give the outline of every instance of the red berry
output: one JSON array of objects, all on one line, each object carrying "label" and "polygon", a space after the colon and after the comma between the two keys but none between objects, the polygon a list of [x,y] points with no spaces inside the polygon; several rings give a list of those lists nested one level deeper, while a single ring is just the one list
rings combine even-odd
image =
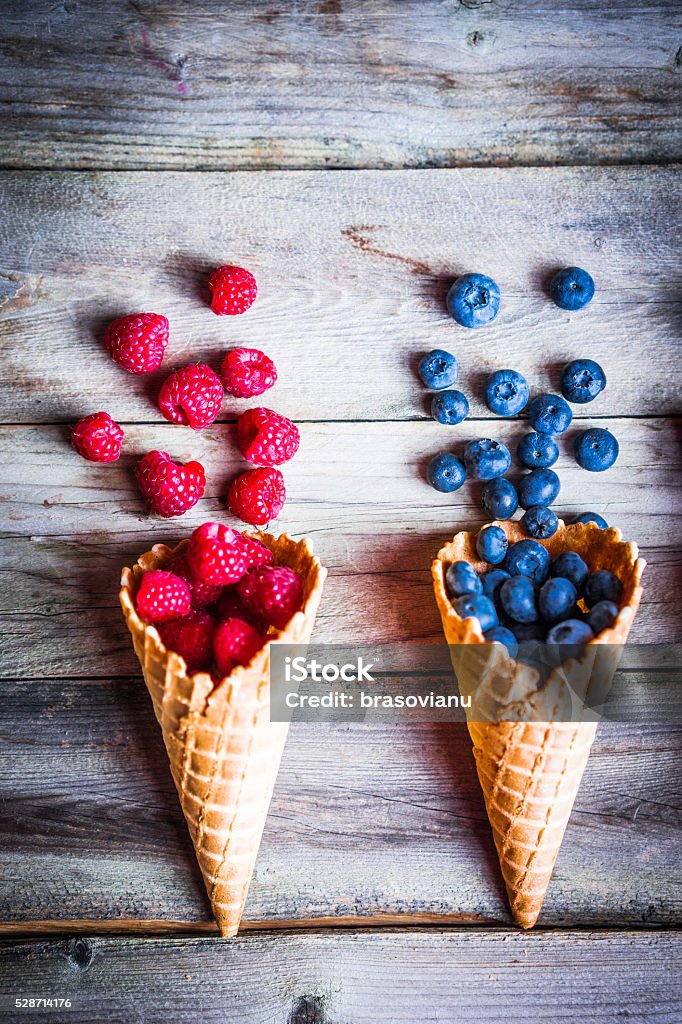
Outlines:
[{"label": "red berry", "polygon": [[261,468],[244,472],[233,481],[228,492],[228,505],[233,514],[243,521],[253,525],[265,525],[278,516],[285,504],[286,492],[283,476],[279,470],[271,468]]},{"label": "red berry", "polygon": [[166,452],[151,451],[140,462],[137,473],[141,492],[154,512],[165,518],[169,518],[181,515],[194,506],[204,493],[205,485],[205,473],[203,467],[199,462],[193,461],[184,464],[174,462]]},{"label": "red berry", "polygon": [[250,569],[236,586],[237,592],[247,609],[253,614],[279,629],[284,628],[295,612],[300,609],[302,590],[302,580],[298,573],[288,567],[278,566],[264,566]]},{"label": "red berry", "polygon": [[145,621],[157,623],[167,622],[187,616],[191,611],[191,595],[186,583],[172,572],[153,570],[143,574],[136,598],[136,607],[139,614]]},{"label": "red berry", "polygon": [[171,422],[187,425],[196,430],[200,430],[212,423],[219,414],[224,392],[220,378],[208,365],[198,363],[186,366],[173,372],[166,380],[161,388],[158,403],[163,416]]},{"label": "red berry", "polygon": [[201,610],[194,610],[186,617],[160,626],[159,633],[166,648],[175,652],[183,658],[190,673],[207,669],[213,659],[213,640],[216,627],[215,619],[208,613]]},{"label": "red berry", "polygon": [[81,419],[74,428],[72,434],[72,444],[77,453],[87,460],[95,462],[113,462],[119,458],[125,431],[105,412],[99,412]]},{"label": "red berry", "polygon": [[266,633],[268,626],[264,621],[249,611],[243,603],[236,590],[236,585],[224,587],[220,598],[213,609],[216,617],[220,622],[231,618],[237,618],[247,622],[261,633]]},{"label": "red berry", "polygon": [[300,434],[294,423],[286,417],[264,407],[255,407],[247,410],[239,416],[237,423],[237,439],[239,448],[246,459],[256,465],[269,466],[281,465],[291,459],[299,448]]},{"label": "red berry", "polygon": [[169,337],[169,323],[167,317],[154,313],[139,313],[126,316],[112,322],[107,329],[104,338],[104,344],[112,359],[130,373],[137,374],[144,374],[157,370],[162,361]]},{"label": "red berry", "polygon": [[259,541],[239,533],[239,542],[245,549],[248,559],[248,567],[270,564],[274,563],[274,556],[271,550]]},{"label": "red berry", "polygon": [[249,564],[249,558],[240,534],[231,528],[221,524],[210,522],[200,525],[192,534],[187,552],[189,567],[195,578],[204,583],[215,585],[224,585],[236,582],[242,577]]},{"label": "red berry", "polygon": [[223,362],[221,372],[222,381],[226,391],[231,395],[238,398],[245,398],[260,395],[274,385],[277,379],[277,372],[274,362],[260,350],[249,348],[237,348],[228,352]]},{"label": "red berry", "polygon": [[228,675],[236,665],[247,665],[263,644],[263,639],[260,633],[251,625],[247,622],[238,618],[230,618],[219,624],[215,631],[213,644],[216,663],[223,676]]},{"label": "red berry", "polygon": [[233,315],[242,314],[252,306],[257,294],[257,285],[254,276],[248,271],[240,267],[229,265],[225,265],[218,268],[211,273],[208,283],[212,296],[211,307],[214,313],[221,315]]},{"label": "red berry", "polygon": [[186,582],[191,594],[193,608],[204,608],[215,603],[221,597],[223,587],[209,584],[196,580],[190,569],[188,558],[186,552],[174,558],[170,566],[170,570]]}]

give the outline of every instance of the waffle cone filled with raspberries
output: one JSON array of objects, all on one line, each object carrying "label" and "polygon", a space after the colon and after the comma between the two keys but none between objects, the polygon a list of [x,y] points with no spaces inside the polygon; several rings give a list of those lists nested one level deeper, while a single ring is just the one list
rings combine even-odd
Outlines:
[{"label": "waffle cone filled with raspberries", "polygon": [[[446,585],[446,571],[453,562],[468,562],[479,572],[486,568],[476,551],[476,535],[462,531],[440,550],[432,566],[433,586],[461,695],[472,697],[467,717],[479,777],[514,920],[525,929],[536,924],[596,731],[595,714],[584,710],[584,701],[594,708],[606,696],[642,595],[641,578],[645,565],[635,544],[623,541],[619,529],[599,529],[594,523],[565,525],[561,521],[553,538],[542,542],[552,559],[569,550],[581,556],[592,574],[603,569],[615,573],[623,587],[616,620],[578,650],[577,658],[558,665],[544,676],[530,663],[515,660],[501,643],[486,642],[477,619],[460,617],[453,607]],[[512,521],[493,524],[503,529],[510,545],[527,537],[520,524]]]},{"label": "waffle cone filled with raspberries", "polygon": [[184,658],[164,645],[159,628],[143,620],[136,609],[136,599],[144,573],[166,569],[189,548],[188,540],[171,549],[160,543],[141,556],[134,567],[122,569],[120,601],[162,733],[172,773],[217,924],[223,938],[237,934],[287,734],[289,724],[269,722],[269,678],[271,643],[307,643],[312,633],[326,575],[307,540],[296,541],[286,535],[275,537],[261,532],[247,535],[270,549],[276,566],[286,566],[298,573],[302,582],[299,608],[280,629],[269,627],[260,647],[246,665],[238,665],[217,681],[208,671],[188,672]]}]

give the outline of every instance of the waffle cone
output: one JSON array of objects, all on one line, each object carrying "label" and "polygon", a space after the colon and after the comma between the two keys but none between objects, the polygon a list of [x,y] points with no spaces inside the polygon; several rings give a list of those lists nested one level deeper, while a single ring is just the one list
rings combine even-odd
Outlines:
[{"label": "waffle cone", "polygon": [[[634,543],[623,542],[619,529],[600,530],[594,523],[567,526],[560,521],[556,535],[544,543],[553,558],[566,549],[578,552],[593,572],[602,568],[615,572],[623,584],[622,606],[613,625],[587,644],[580,659],[555,669],[543,685],[537,669],[510,658],[502,645],[486,643],[476,619],[462,620],[453,609],[445,585],[445,572],[451,561],[467,560],[480,572],[487,568],[477,555],[474,533],[462,532],[440,550],[432,566],[434,591],[461,694],[472,697],[472,707],[467,713],[477,769],[514,920],[525,929],[533,926],[538,917],[597,728],[593,715],[588,712],[566,721],[577,697],[589,700],[591,707],[606,695],[642,595],[641,578],[645,566]],[[526,536],[518,522],[500,522],[511,544]]]},{"label": "waffle cone", "polygon": [[307,643],[311,636],[327,571],[313,555],[308,541],[257,533],[252,535],[273,551],[276,563],[296,570],[303,579],[303,604],[284,629],[267,637],[264,646],[246,667],[238,667],[215,686],[208,673],[188,674],[183,658],[165,648],[156,629],[140,620],[135,610],[134,595],[142,572],[167,566],[171,559],[187,547],[187,540],[173,550],[160,543],[140,557],[135,567],[122,569],[120,601],[161,729],[173,776],[211,904],[222,937],[237,934],[286,738],[289,724],[269,722],[269,672],[271,643]]}]

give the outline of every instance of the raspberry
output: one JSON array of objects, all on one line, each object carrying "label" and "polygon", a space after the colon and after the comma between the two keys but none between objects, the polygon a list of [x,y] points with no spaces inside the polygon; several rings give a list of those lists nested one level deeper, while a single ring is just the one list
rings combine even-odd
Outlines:
[{"label": "raspberry", "polygon": [[221,315],[234,315],[241,314],[248,310],[256,299],[257,291],[257,285],[254,277],[249,271],[236,266],[226,265],[218,268],[212,272],[209,278],[208,285],[212,293],[211,307],[214,313]]},{"label": "raspberry", "polygon": [[248,559],[248,567],[270,564],[274,563],[274,557],[273,552],[259,541],[239,533],[239,542],[245,549]]},{"label": "raspberry", "polygon": [[300,434],[294,423],[286,417],[264,407],[257,407],[247,410],[239,416],[237,423],[237,439],[239,448],[246,459],[256,465],[269,466],[281,465],[291,459],[299,448]]},{"label": "raspberry", "polygon": [[263,566],[250,569],[238,584],[236,590],[248,611],[279,629],[283,629],[293,615],[300,607],[302,591],[302,580],[298,573],[288,567],[276,566]]},{"label": "raspberry", "polygon": [[126,316],[112,322],[105,332],[104,344],[112,359],[130,373],[137,374],[146,374],[158,369],[162,361],[169,337],[169,323],[166,317],[153,313],[140,313]]},{"label": "raspberry", "polygon": [[236,665],[247,665],[262,645],[263,641],[262,636],[246,621],[234,617],[221,622],[216,629],[213,644],[215,659],[219,670],[223,676],[228,675]]},{"label": "raspberry", "polygon": [[202,609],[215,603],[220,598],[223,587],[209,584],[196,580],[191,571],[186,553],[175,557],[170,566],[171,571],[185,581],[190,591],[193,609]]},{"label": "raspberry", "polygon": [[191,612],[191,595],[186,583],[172,572],[153,570],[143,574],[136,598],[136,607],[139,614],[145,621],[156,623],[168,622],[185,617]]},{"label": "raspberry", "polygon": [[219,414],[224,392],[220,379],[208,365],[199,363],[186,366],[173,372],[166,380],[161,388],[158,401],[159,407],[165,419],[171,422],[188,425],[195,430],[203,429],[214,421]]},{"label": "raspberry", "polygon": [[285,504],[286,494],[283,476],[279,470],[270,468],[261,468],[244,472],[234,480],[229,489],[227,502],[230,509],[241,520],[252,525],[265,525],[278,516]]},{"label": "raspberry", "polygon": [[183,658],[189,673],[207,669],[213,658],[213,640],[216,627],[215,621],[211,615],[201,610],[194,610],[187,617],[161,625],[159,633],[166,648],[175,652]]},{"label": "raspberry", "polygon": [[205,485],[205,473],[202,465],[198,462],[194,461],[183,464],[174,462],[166,452],[151,451],[140,462],[137,473],[141,492],[154,512],[165,518],[169,518],[181,515],[194,506],[204,493]]},{"label": "raspberry", "polygon": [[240,534],[226,525],[211,522],[203,524],[193,531],[187,553],[189,567],[194,576],[203,583],[215,585],[224,585],[236,582],[243,576],[249,565],[249,558]]},{"label": "raspberry", "polygon": [[74,428],[72,434],[72,444],[77,453],[87,460],[95,462],[113,462],[119,458],[125,431],[105,412],[99,412],[81,419]]},{"label": "raspberry", "polygon": [[214,609],[214,613],[219,621],[224,621],[231,618],[237,618],[246,622],[260,633],[266,633],[268,626],[262,619],[248,611],[237,592],[236,585],[223,588],[222,594]]},{"label": "raspberry", "polygon": [[228,352],[223,362],[221,372],[222,381],[226,391],[234,397],[241,398],[253,397],[261,394],[273,386],[277,379],[277,372],[274,362],[261,351],[257,349],[245,348],[237,348]]}]

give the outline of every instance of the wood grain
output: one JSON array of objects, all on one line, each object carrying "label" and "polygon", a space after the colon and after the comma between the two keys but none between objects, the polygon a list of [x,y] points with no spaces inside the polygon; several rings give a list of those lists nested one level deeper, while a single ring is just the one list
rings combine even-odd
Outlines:
[{"label": "wood grain", "polygon": [[[471,397],[473,417],[490,415],[480,400],[485,376],[511,363],[526,374],[534,391],[556,390],[561,367],[570,359],[586,354],[604,363],[609,388],[589,409],[575,408],[578,416],[657,416],[680,412],[678,353],[680,302],[678,174],[674,169],[562,169],[240,174],[150,174],[6,173],[0,177],[3,220],[0,230],[0,422],[63,422],[103,407],[123,421],[160,419],[153,400],[170,367],[205,359],[219,367],[226,349],[241,344],[263,347],[277,362],[281,379],[266,400],[297,420],[418,420],[428,418],[428,396],[416,377],[418,355],[436,346],[452,350],[461,361],[460,386]],[[170,316],[171,340],[164,367],[150,378],[135,378],[112,363],[100,343],[104,327],[115,315],[150,308]],[[456,275],[472,269],[484,269],[500,282],[503,308],[495,323],[481,331],[456,326],[443,307],[447,286]],[[258,302],[242,318],[215,317],[203,293],[208,270],[227,259],[245,264],[256,272],[260,287]],[[551,270],[569,263],[588,267],[597,282],[597,295],[587,310],[570,315],[554,306],[544,291]],[[223,417],[232,420],[244,403],[225,401]]]},{"label": "wood grain", "polygon": [[552,6],[537,0],[455,0],[425,4],[416,0],[328,0],[290,4],[259,0],[249,4],[209,0],[194,3],[112,0],[76,4],[37,0],[29,5],[16,1],[4,4],[0,94],[4,117],[1,164],[12,167],[179,168],[205,169],[407,167],[507,164],[664,162],[680,158],[680,8],[673,0],[649,4],[576,0]]}]

